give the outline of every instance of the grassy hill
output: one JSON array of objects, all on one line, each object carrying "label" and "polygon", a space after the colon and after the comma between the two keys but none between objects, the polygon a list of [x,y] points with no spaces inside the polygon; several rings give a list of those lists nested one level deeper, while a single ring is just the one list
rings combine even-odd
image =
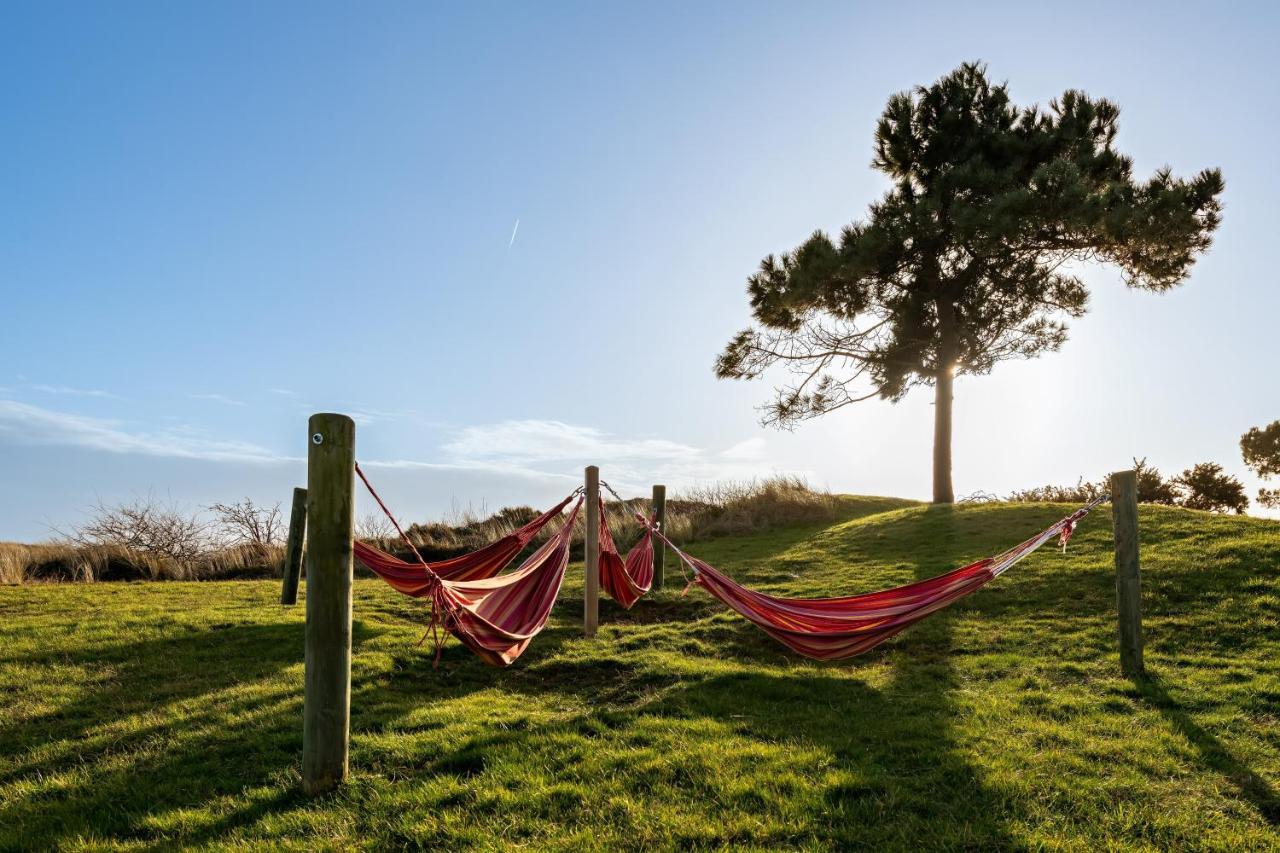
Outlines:
[{"label": "grassy hill", "polygon": [[[980,592],[860,659],[825,666],[797,658],[696,589],[682,598],[680,578],[629,613],[603,602],[599,639],[580,640],[581,574],[572,570],[552,625],[511,670],[486,669],[455,642],[434,671],[428,647],[418,648],[426,611],[373,579],[357,582],[351,785],[314,802],[298,794],[304,608],[281,609],[275,581],[0,587],[0,847],[228,846],[341,847],[849,847],[1280,848],[1280,523],[1145,506],[1141,515],[1149,680],[1138,685],[1118,676],[1109,511],[1086,518],[1067,555],[1047,547]],[[875,589],[931,575],[1014,544],[1073,508],[1040,504],[927,507],[889,499],[843,498],[840,522],[702,541],[691,550],[743,580],[774,593],[820,595]]]}]

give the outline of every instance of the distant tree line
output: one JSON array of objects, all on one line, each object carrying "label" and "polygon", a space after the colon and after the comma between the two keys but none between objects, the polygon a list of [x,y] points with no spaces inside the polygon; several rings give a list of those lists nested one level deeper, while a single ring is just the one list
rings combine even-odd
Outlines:
[{"label": "distant tree line", "polygon": [[[1159,470],[1142,460],[1134,459],[1139,502],[1180,506],[1213,512],[1243,513],[1249,506],[1249,499],[1240,480],[1226,472],[1221,465],[1211,462],[1200,463],[1167,480]],[[1243,434],[1240,443],[1243,460],[1247,468],[1264,481],[1280,475],[1280,419],[1264,427],[1253,427]],[[1091,483],[1081,478],[1074,486],[1050,485],[1016,491],[1009,496],[1010,501],[1084,503],[1106,493],[1109,488],[1106,478]],[[1280,489],[1259,489],[1257,501],[1263,507],[1280,507]]]}]

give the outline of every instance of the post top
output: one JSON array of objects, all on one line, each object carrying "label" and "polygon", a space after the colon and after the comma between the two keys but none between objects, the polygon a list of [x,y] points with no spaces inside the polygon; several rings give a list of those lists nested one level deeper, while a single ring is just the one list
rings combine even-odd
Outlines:
[{"label": "post top", "polygon": [[309,417],[309,422],[313,423],[317,421],[335,421],[339,423],[347,423],[354,427],[354,420],[349,416],[339,413],[321,412],[319,413],[314,413]]}]

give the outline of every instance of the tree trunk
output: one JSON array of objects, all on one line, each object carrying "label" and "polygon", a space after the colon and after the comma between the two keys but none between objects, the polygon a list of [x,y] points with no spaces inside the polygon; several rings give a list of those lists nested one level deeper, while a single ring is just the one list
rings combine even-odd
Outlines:
[{"label": "tree trunk", "polygon": [[952,415],[954,372],[957,353],[954,306],[944,298],[937,302],[940,335],[935,376],[935,425],[933,455],[933,504],[949,504],[955,502],[952,481]]},{"label": "tree trunk", "polygon": [[933,504],[948,504],[954,502],[951,453],[952,431],[953,376],[951,366],[948,365],[938,370],[935,379],[935,425],[933,455]]}]

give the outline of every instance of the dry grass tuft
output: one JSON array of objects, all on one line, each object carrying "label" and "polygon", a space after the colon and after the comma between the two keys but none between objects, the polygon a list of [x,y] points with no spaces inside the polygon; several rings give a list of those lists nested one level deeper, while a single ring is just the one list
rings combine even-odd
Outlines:
[{"label": "dry grass tuft", "polygon": [[683,501],[701,509],[684,509],[689,518],[689,538],[702,538],[721,535],[736,535],[798,524],[832,521],[836,518],[838,506],[836,498],[828,492],[814,489],[801,477],[781,475],[758,480],[720,483],[688,490],[682,495]]},{"label": "dry grass tuft", "polygon": [[241,545],[214,549],[186,560],[118,545],[86,545],[64,542],[34,544],[0,543],[0,583],[13,584],[28,582],[79,581],[203,580],[278,576],[283,557],[283,547],[276,546]]}]

